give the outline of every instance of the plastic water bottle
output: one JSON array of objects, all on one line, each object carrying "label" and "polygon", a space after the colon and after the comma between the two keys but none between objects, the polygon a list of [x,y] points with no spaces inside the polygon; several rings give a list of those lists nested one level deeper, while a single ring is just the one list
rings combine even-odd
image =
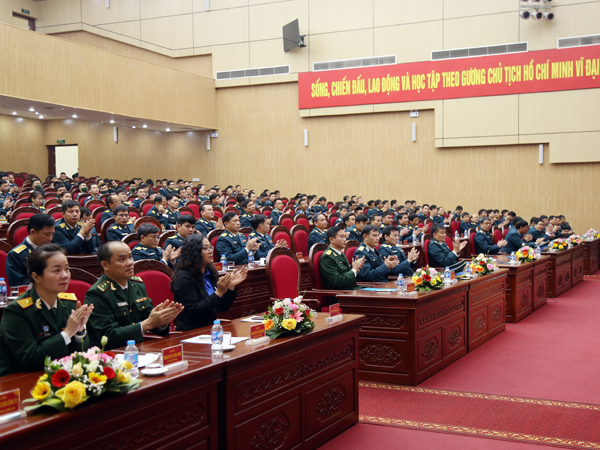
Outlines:
[{"label": "plastic water bottle", "polygon": [[248,268],[253,268],[254,266],[254,254],[251,250],[248,255]]},{"label": "plastic water bottle", "polygon": [[472,273],[470,264],[468,262],[465,267],[465,273],[470,279],[472,274]]},{"label": "plastic water bottle", "polygon": [[137,379],[139,376],[138,362],[139,352],[135,344],[135,340],[127,340],[127,346],[124,353],[124,361],[128,361],[133,367],[128,371],[133,379]]},{"label": "plastic water bottle", "polygon": [[511,264],[515,264],[516,262],[516,256],[514,251],[512,252],[511,253],[510,258],[510,262]]},{"label": "plastic water bottle", "polygon": [[458,239],[459,238],[459,234],[458,230],[456,230],[454,235],[455,239]]},{"label": "plastic water bottle", "polygon": [[405,291],[405,282],[403,276],[399,275],[397,279],[397,293],[400,294],[404,293]]},{"label": "plastic water bottle", "polygon": [[222,266],[222,270],[226,271],[227,269],[227,259],[225,255],[222,255],[220,259],[220,262]]},{"label": "plastic water bottle", "polygon": [[212,341],[211,350],[213,355],[223,355],[223,329],[220,324],[220,320],[215,320],[213,326],[211,330],[211,343]]},{"label": "plastic water bottle", "polygon": [[464,233],[464,237],[467,238],[468,238],[469,234],[469,229],[466,229]]},{"label": "plastic water bottle", "polygon": [[0,305],[7,305],[7,285],[4,279],[5,278],[0,278]]},{"label": "plastic water bottle", "polygon": [[443,276],[444,274],[444,284],[450,284],[451,280],[451,273],[449,267],[446,267]]}]

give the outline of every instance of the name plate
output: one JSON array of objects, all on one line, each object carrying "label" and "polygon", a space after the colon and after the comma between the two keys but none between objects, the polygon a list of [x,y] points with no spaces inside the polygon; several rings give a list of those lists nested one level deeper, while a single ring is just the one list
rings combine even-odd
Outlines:
[{"label": "name plate", "polygon": [[19,388],[14,390],[0,393],[0,416],[7,414],[13,413],[19,411],[20,397],[20,392]]},{"label": "name plate", "polygon": [[299,261],[299,262],[303,262],[304,260],[303,261],[303,256],[302,252],[297,252],[296,255]]},{"label": "name plate", "polygon": [[23,285],[25,286],[18,286],[18,294],[19,296],[23,294],[27,291],[28,285]]},{"label": "name plate", "polygon": [[165,366],[183,361],[183,346],[184,345],[180,344],[175,346],[169,347],[162,350],[163,366]]},{"label": "name plate", "polygon": [[335,304],[331,304],[329,307],[330,318],[331,317],[333,317],[339,315],[340,313],[339,303]]},{"label": "name plate", "polygon": [[214,268],[218,271],[222,271],[224,270],[223,265],[222,263],[213,263]]},{"label": "name plate", "polygon": [[456,277],[456,275],[455,271],[451,271],[451,281],[454,281]]},{"label": "name plate", "polygon": [[250,339],[255,340],[253,339],[258,339],[266,336],[266,330],[265,325],[266,324],[262,323],[250,327]]},{"label": "name plate", "polygon": [[409,293],[414,292],[415,290],[415,284],[413,283],[406,283],[406,292]]}]

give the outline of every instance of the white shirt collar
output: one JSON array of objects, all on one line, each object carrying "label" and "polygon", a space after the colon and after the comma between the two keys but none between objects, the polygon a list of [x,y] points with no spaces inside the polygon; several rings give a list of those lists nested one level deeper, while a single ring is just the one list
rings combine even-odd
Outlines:
[{"label": "white shirt collar", "polygon": [[48,310],[53,309],[57,309],[57,305],[58,301],[57,301],[53,304],[55,305],[51,307],[43,298],[39,297],[41,300],[45,305]]},{"label": "white shirt collar", "polygon": [[332,247],[329,247],[339,255],[343,254],[342,253],[342,251],[340,251]]},{"label": "white shirt collar", "polygon": [[35,250],[38,246],[33,243],[30,239],[28,235],[28,237],[26,239],[30,246],[31,245]]}]

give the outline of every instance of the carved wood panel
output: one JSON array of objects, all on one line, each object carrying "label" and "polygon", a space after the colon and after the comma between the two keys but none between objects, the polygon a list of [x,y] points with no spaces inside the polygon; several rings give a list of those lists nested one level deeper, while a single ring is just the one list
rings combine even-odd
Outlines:
[{"label": "carved wood panel", "polygon": [[300,428],[301,420],[300,397],[296,395],[288,401],[277,405],[276,407],[257,416],[250,420],[237,425],[234,430],[235,445],[230,448],[249,450],[275,450],[283,448],[292,448],[300,443]]},{"label": "carved wood panel", "polygon": [[419,339],[417,343],[417,350],[418,366],[419,372],[441,360],[443,356],[443,350],[442,331],[440,328],[438,331],[431,335]]}]

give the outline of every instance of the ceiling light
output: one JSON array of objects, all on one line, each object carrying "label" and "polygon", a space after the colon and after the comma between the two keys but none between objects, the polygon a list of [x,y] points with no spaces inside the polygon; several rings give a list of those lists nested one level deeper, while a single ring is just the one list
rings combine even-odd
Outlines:
[{"label": "ceiling light", "polygon": [[137,126],[132,126],[133,129],[137,128],[135,127]]},{"label": "ceiling light", "polygon": [[35,110],[35,108],[34,107],[30,107],[29,110],[30,112],[34,112]]},{"label": "ceiling light", "polygon": [[74,119],[78,117],[77,114],[73,114],[72,117],[73,119],[74,117]]},{"label": "ceiling light", "polygon": [[110,122],[111,124],[115,123],[115,121],[111,119]]},{"label": "ceiling light", "polygon": [[44,116],[43,115],[39,115],[39,119],[44,119]]},{"label": "ceiling light", "polygon": [[18,112],[14,111],[13,110],[12,115],[17,115],[17,113]]},{"label": "ceiling light", "polygon": [[143,128],[147,128],[147,125],[145,124],[144,123]]},{"label": "ceiling light", "polygon": [[36,115],[39,115],[39,112],[35,112]]},{"label": "ceiling light", "polygon": [[169,132],[170,132],[170,128],[166,128],[166,131]]}]

